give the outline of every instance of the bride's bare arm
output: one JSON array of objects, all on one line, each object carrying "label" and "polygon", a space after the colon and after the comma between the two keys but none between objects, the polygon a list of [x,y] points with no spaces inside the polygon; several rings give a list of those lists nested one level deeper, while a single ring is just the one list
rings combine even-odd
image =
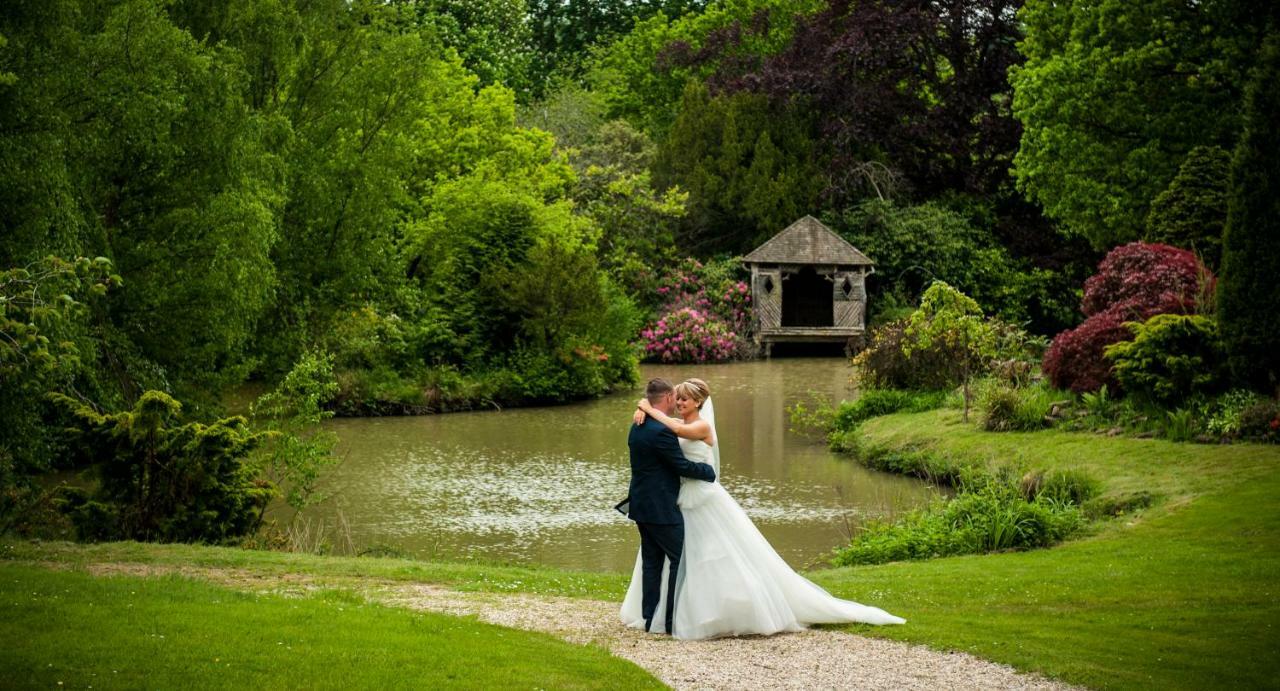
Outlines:
[{"label": "bride's bare arm", "polygon": [[647,399],[641,399],[638,404],[640,411],[658,421],[672,431],[678,436],[689,439],[700,440],[710,443],[710,426],[705,420],[699,419],[691,423],[685,423],[683,420],[666,415],[652,406]]}]

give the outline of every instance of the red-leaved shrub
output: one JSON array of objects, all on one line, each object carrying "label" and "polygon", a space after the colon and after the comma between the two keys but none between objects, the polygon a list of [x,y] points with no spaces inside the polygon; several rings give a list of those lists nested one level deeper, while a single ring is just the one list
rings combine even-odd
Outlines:
[{"label": "red-leaved shrub", "polygon": [[1106,384],[1111,391],[1116,389],[1111,363],[1104,358],[1103,352],[1108,345],[1131,339],[1133,334],[1123,325],[1127,320],[1117,311],[1107,311],[1087,318],[1079,327],[1062,332],[1055,338],[1046,352],[1043,362],[1043,370],[1055,387],[1079,392],[1094,391]]},{"label": "red-leaved shrub", "polygon": [[1099,264],[1098,273],[1085,281],[1082,310],[1086,316],[1092,316],[1124,304],[1134,314],[1146,313],[1141,319],[1165,312],[1189,313],[1194,311],[1203,287],[1212,290],[1214,278],[1192,252],[1163,244],[1134,242],[1113,249]]},{"label": "red-leaved shrub", "polygon": [[1118,389],[1110,362],[1103,356],[1106,346],[1133,338],[1132,332],[1123,325],[1129,321],[1144,321],[1159,313],[1193,313],[1203,297],[1212,294],[1215,278],[1191,252],[1166,245],[1135,242],[1114,249],[1099,263],[1099,273],[1086,280],[1082,309],[1087,318],[1080,326],[1057,335],[1046,352],[1043,362],[1043,370],[1055,387],[1080,392],[1095,391],[1105,384],[1112,390]]}]

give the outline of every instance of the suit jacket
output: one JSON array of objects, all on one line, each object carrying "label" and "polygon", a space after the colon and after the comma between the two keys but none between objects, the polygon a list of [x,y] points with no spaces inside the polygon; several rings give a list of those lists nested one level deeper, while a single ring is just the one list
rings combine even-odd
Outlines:
[{"label": "suit jacket", "polygon": [[650,416],[640,425],[632,425],[628,440],[631,474],[628,517],[639,523],[662,524],[683,524],[683,517],[677,505],[681,476],[712,482],[716,474],[710,465],[690,461],[684,456],[674,433]]}]

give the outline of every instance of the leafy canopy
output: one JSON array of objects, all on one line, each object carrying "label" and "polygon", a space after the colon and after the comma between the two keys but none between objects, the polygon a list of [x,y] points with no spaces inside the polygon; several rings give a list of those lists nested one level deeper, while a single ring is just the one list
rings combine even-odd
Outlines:
[{"label": "leafy canopy", "polygon": [[1014,90],[1012,109],[1023,129],[1013,168],[1020,188],[1042,205],[1047,215],[1059,221],[1064,232],[1085,238],[1098,250],[1140,238],[1152,200],[1167,187],[1188,153],[1198,145],[1232,148],[1241,131],[1242,98],[1248,70],[1260,41],[1261,27],[1250,3],[1239,0],[1213,0],[1191,3],[1180,0],[1071,0],[1028,0],[1019,15],[1026,33],[1019,47],[1027,62],[1012,67],[1009,74]]}]

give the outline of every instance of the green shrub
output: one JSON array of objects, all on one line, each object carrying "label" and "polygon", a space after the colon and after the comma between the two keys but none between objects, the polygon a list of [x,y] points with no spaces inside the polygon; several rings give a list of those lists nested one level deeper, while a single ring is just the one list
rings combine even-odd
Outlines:
[{"label": "green shrub", "polygon": [[1082,508],[1087,518],[1098,518],[1116,516],[1137,511],[1151,506],[1156,498],[1148,491],[1139,491],[1115,496],[1109,496],[1097,497],[1085,503]]},{"label": "green shrub", "polygon": [[1274,443],[1280,440],[1280,403],[1270,399],[1264,399],[1248,406],[1241,411],[1239,419],[1240,436],[1247,439]]},{"label": "green shrub", "polygon": [[832,562],[838,566],[879,563],[1016,549],[1026,549],[1048,546],[1069,537],[1083,526],[1083,514],[1077,505],[1044,495],[1028,502],[1016,487],[1007,483],[987,482],[978,489],[962,492],[951,500],[938,501],[926,508],[910,513],[895,522],[872,522],[846,547],[836,552]]},{"label": "green shrub", "polygon": [[935,484],[958,487],[978,487],[985,483],[986,471],[979,462],[959,461],[923,450],[901,449],[890,449],[866,446],[855,430],[832,434],[832,450],[851,454],[865,466],[873,470],[917,477]]},{"label": "green shrub", "polygon": [[1212,401],[1208,407],[1209,414],[1204,426],[1207,433],[1219,438],[1231,438],[1239,436],[1241,415],[1245,409],[1257,403],[1267,400],[1264,396],[1244,389],[1234,389],[1223,394]]},{"label": "green shrub", "polygon": [[922,412],[942,407],[948,395],[948,391],[919,391],[888,389],[870,389],[861,391],[857,399],[842,402],[833,413],[832,429],[843,431],[852,429],[866,419],[901,412]]},{"label": "green shrub", "polygon": [[607,392],[611,383],[606,378],[607,355],[599,348],[580,348],[564,353],[553,354],[526,348],[517,349],[508,359],[507,368],[511,375],[500,395],[503,400],[515,403],[548,403],[586,396],[597,396]]},{"label": "green shrub", "polygon": [[[108,289],[120,285],[120,277],[112,274],[113,266],[106,258],[65,260],[51,256],[22,268],[0,267],[0,505],[0,533],[29,521],[30,515],[45,500],[35,478],[59,463],[56,416],[46,397],[51,391],[70,391],[73,387],[96,395],[95,344],[88,334],[101,330],[94,326],[93,308],[101,303]],[[113,366],[124,368],[120,351],[112,350]],[[103,379],[121,376],[117,369]],[[95,395],[101,401],[115,396]]]},{"label": "green shrub", "polygon": [[387,365],[371,369],[354,369],[337,372],[336,378],[340,390],[334,399],[335,410],[339,415],[350,416],[399,414],[422,412],[435,412],[427,404],[423,388],[410,376],[403,375]]},{"label": "green shrub", "polygon": [[259,526],[264,508],[275,492],[269,482],[257,480],[245,459],[262,440],[262,435],[251,432],[244,417],[232,417],[209,424],[192,422],[179,425],[180,403],[160,391],[145,391],[132,411],[103,415],[67,396],[55,395],[55,399],[72,413],[78,423],[69,432],[74,441],[73,448],[98,470],[100,484],[94,494],[72,492],[63,504],[84,539],[201,542],[221,542],[248,534]]},{"label": "green shrub", "polygon": [[255,463],[281,492],[286,503],[297,512],[324,499],[318,488],[323,471],[338,461],[333,451],[338,441],[336,433],[318,428],[322,422],[333,417],[334,413],[326,408],[338,391],[333,371],[333,356],[308,351],[303,355],[277,387],[254,402],[250,413],[255,425],[265,431],[266,443],[262,444],[255,455]]},{"label": "green shrub", "polygon": [[1007,431],[1017,429],[1024,429],[1022,420],[1018,419],[1018,414],[1022,399],[1018,391],[1010,387],[998,386],[985,391],[979,396],[979,405],[984,414],[983,428],[989,431]]},{"label": "green shrub", "polygon": [[1077,505],[1082,505],[1097,496],[1101,489],[1101,483],[1092,477],[1080,471],[1068,469],[1069,470],[1035,471],[1025,474],[1020,482],[1020,490],[1025,500],[1032,501],[1042,498]]},{"label": "green shrub", "polygon": [[943,283],[935,283],[922,299],[921,306],[907,319],[889,323],[873,329],[869,346],[853,359],[858,383],[867,388],[893,389],[940,390],[961,386],[974,377],[991,371],[1012,384],[1030,384],[1038,369],[1037,364],[1047,345],[1046,339],[1030,335],[1023,329],[996,319],[984,319],[973,301]]},{"label": "green shrub", "polygon": [[1116,379],[1126,391],[1162,407],[1169,408],[1192,397],[1215,393],[1221,390],[1227,380],[1225,367],[1226,357],[1220,342],[1216,323],[1202,315],[1159,314],[1142,323],[1127,323],[1134,336],[1133,341],[1122,341],[1106,347],[1105,356],[1112,361]]},{"label": "green shrub", "polygon": [[1161,436],[1175,442],[1184,442],[1191,441],[1196,436],[1200,429],[1200,425],[1194,410],[1186,408],[1179,408],[1175,410],[1164,411],[1164,418],[1160,428]]},{"label": "green shrub", "polygon": [[1085,392],[1080,395],[1080,400],[1088,413],[1092,416],[1103,418],[1110,417],[1117,405],[1117,401],[1105,383],[1095,392]]},{"label": "green shrub", "polygon": [[1048,416],[1054,403],[1064,399],[1065,394],[1053,390],[1041,384],[1018,388],[1001,384],[996,384],[991,386],[983,387],[978,396],[979,407],[983,412],[983,428],[989,431],[1031,431],[1044,428],[1049,424]]},{"label": "green shrub", "polygon": [[948,364],[953,355],[945,345],[940,343],[929,349],[916,349],[908,358],[903,349],[906,339],[907,319],[902,319],[873,329],[868,346],[854,358],[853,363],[860,386],[871,388],[936,390],[950,388],[958,383]]}]

